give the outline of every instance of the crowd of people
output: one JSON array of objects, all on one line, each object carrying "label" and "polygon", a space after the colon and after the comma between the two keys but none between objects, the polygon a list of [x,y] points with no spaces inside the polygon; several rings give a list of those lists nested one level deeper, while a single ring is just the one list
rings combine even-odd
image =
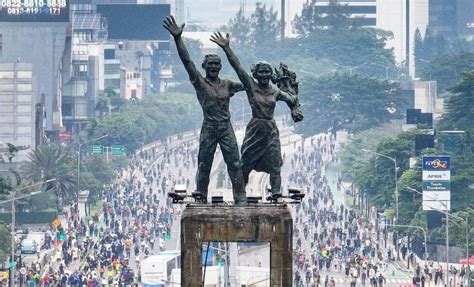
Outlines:
[{"label": "crowd of people", "polygon": [[[35,260],[32,265],[16,260],[17,280],[22,285],[32,281],[41,286],[138,286],[140,279],[140,261],[164,249],[165,238],[169,236],[175,215],[179,214],[179,210],[172,206],[165,194],[176,184],[184,184],[192,190],[192,176],[195,172],[198,147],[196,141],[185,141],[178,139],[173,144],[168,140],[159,148],[152,148],[141,152],[131,159],[128,168],[117,171],[117,182],[104,192],[102,210],[85,219],[81,218],[78,205],[72,205],[66,214],[64,227],[46,229],[48,237],[45,247],[57,248],[56,255],[48,260]],[[387,283],[385,275],[388,263],[392,258],[394,250],[383,247],[376,239],[374,226],[341,200],[336,201],[335,197],[342,198],[343,189],[339,179],[329,179],[325,175],[324,166],[333,159],[337,139],[332,135],[319,135],[294,143],[295,152],[282,157],[292,169],[281,175],[286,175],[286,184],[305,187],[306,196],[301,204],[291,206],[294,218],[294,286],[314,286],[335,287],[337,278],[343,278],[352,286],[382,287]],[[437,286],[443,283],[445,272],[443,264],[430,262],[422,266],[418,263],[413,264],[413,285],[424,287],[432,283]],[[449,271],[451,276],[450,286],[462,286],[467,274],[466,267],[457,268],[451,266]],[[63,232],[64,238],[58,239]],[[45,267],[40,263],[49,263]]]},{"label": "crowd of people", "polygon": [[[131,159],[128,167],[117,171],[117,182],[105,191],[102,198],[103,204],[101,211],[92,214],[86,219],[80,217],[79,207],[76,203],[66,211],[63,227],[51,228],[53,238],[59,238],[58,234],[64,234],[63,240],[55,240],[51,257],[44,260],[47,265],[41,267],[40,258],[30,265],[17,261],[17,281],[20,286],[33,283],[37,286],[138,286],[140,279],[140,261],[165,249],[165,241],[170,235],[174,217],[180,212],[171,203],[166,194],[176,184],[191,184],[189,179],[196,166],[197,145],[195,141],[183,141],[178,138],[173,142],[167,141],[159,148],[155,147],[141,152]],[[26,270],[25,274],[19,274],[20,270]]]},{"label": "crowd of people", "polygon": [[353,209],[346,207],[343,202],[335,203],[334,196],[336,190],[332,190],[323,170],[326,163],[332,159],[337,139],[332,135],[321,135],[301,142],[296,151],[291,157],[292,172],[288,176],[288,185],[306,186],[306,196],[302,203],[294,207],[293,214],[295,222],[294,237],[294,286],[317,286],[334,287],[336,283],[335,276],[344,276],[354,287],[358,281],[364,286],[369,285],[375,287],[384,285],[386,281],[384,273],[387,263],[380,245],[375,240],[372,226],[366,223]]}]

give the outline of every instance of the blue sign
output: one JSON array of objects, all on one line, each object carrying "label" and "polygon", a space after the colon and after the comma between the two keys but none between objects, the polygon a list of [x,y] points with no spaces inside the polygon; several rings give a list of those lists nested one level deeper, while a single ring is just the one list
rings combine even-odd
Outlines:
[{"label": "blue sign", "polygon": [[423,156],[422,161],[423,166],[422,167],[424,171],[449,171],[450,169],[450,157],[448,156]]}]

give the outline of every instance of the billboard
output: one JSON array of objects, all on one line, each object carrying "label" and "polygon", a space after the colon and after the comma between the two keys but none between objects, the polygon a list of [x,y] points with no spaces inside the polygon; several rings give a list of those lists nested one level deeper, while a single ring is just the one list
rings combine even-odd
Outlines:
[{"label": "billboard", "polygon": [[108,33],[108,38],[114,40],[170,40],[170,35],[162,26],[162,22],[165,17],[170,15],[170,4],[99,4],[97,7],[97,12],[107,19]]},{"label": "billboard", "polygon": [[69,22],[69,5],[70,0],[0,0],[0,22]]},{"label": "billboard", "polygon": [[451,167],[450,156],[423,156],[422,158],[423,200],[423,210],[431,210],[446,211],[450,210],[450,205],[451,173],[450,171]]}]

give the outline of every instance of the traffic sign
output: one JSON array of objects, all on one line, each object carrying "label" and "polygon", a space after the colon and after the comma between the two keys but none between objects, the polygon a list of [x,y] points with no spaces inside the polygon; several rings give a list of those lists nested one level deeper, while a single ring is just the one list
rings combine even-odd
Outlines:
[{"label": "traffic sign", "polygon": [[4,280],[8,280],[9,276],[9,273],[4,271],[3,273],[2,271],[2,279]]},{"label": "traffic sign", "polygon": [[61,225],[61,221],[59,219],[55,219],[54,221],[53,219],[52,225],[56,228],[57,228]]},{"label": "traffic sign", "polygon": [[91,154],[99,155],[103,155],[104,153],[104,146],[102,145],[91,145]]},{"label": "traffic sign", "polygon": [[111,148],[111,154],[114,156],[125,156],[125,147],[122,145],[112,145]]},{"label": "traffic sign", "polygon": [[21,267],[19,271],[21,275],[26,275],[27,271],[28,270],[24,267],[22,267],[22,269]]}]

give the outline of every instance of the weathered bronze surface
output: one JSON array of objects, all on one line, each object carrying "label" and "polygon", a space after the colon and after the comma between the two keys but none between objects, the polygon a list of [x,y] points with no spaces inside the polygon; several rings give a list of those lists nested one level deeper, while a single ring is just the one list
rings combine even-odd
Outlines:
[{"label": "weathered bronze surface", "polygon": [[[298,82],[296,82],[296,74],[288,70],[287,66],[283,64],[280,65],[280,70],[276,70],[275,76],[273,76],[273,71],[269,63],[262,61],[252,66],[252,76],[247,73],[242,67],[237,57],[229,46],[230,40],[228,33],[225,38],[221,33],[217,32],[210,39],[220,46],[224,51],[230,63],[234,69],[245,88],[252,111],[252,120],[247,124],[246,132],[242,147],[242,168],[245,184],[248,183],[249,175],[252,170],[270,173],[270,180],[271,190],[273,194],[277,194],[281,193],[281,179],[280,172],[282,164],[281,150],[281,146],[279,138],[279,132],[274,119],[274,112],[277,101],[283,101],[288,105],[291,110],[291,116],[295,122],[301,121],[303,117],[297,95],[298,89]],[[278,88],[270,84],[271,79],[277,84]]]},{"label": "weathered bronze surface", "polygon": [[181,37],[184,25],[178,26],[171,15],[164,20],[164,27],[168,30],[175,40],[179,56],[184,66],[195,89],[198,99],[203,111],[204,120],[202,125],[199,143],[198,164],[198,169],[196,177],[197,191],[203,194],[204,198],[207,198],[209,181],[209,177],[217,145],[218,143],[222,152],[229,176],[232,183],[234,202],[237,204],[242,204],[246,202],[245,189],[237,142],[233,128],[230,121],[229,103],[230,99],[235,93],[244,89],[243,84],[223,79],[218,78],[221,67],[221,59],[216,55],[206,55],[201,67],[207,72],[205,77],[202,76],[191,59],[187,50]]}]

